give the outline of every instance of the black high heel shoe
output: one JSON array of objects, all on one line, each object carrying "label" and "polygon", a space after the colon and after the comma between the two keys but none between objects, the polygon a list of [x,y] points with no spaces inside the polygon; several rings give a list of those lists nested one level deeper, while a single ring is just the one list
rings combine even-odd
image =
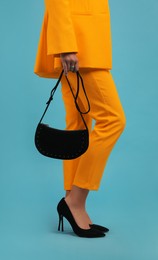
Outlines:
[{"label": "black high heel shoe", "polygon": [[79,236],[80,237],[95,238],[99,237],[103,237],[106,235],[103,232],[98,230],[94,228],[87,229],[83,229],[78,226],[67,204],[64,198],[62,198],[58,204],[57,206],[57,210],[59,215],[59,220],[58,231],[60,231],[60,227],[64,232],[64,228],[63,217],[64,217],[68,220],[75,234]]}]

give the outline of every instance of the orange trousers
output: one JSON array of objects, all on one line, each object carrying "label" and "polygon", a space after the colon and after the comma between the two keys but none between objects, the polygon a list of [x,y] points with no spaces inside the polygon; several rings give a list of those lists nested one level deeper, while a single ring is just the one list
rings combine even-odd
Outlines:
[{"label": "orange trousers", "polygon": [[[71,160],[63,160],[64,180],[64,190],[71,190],[73,184],[74,185],[89,190],[98,190],[99,188],[106,164],[111,151],[122,132],[125,126],[125,116],[113,79],[109,70],[101,69],[94,70],[90,69],[80,69],[80,73],[83,79],[85,88],[90,102],[91,109],[89,113],[84,115],[87,124],[89,129],[90,141],[88,149],[81,157]],[[65,78],[64,76],[61,81],[62,87],[62,95],[66,111],[66,130],[79,129],[83,129],[83,122],[75,106],[73,97]],[[80,91],[79,98],[79,105],[82,110],[87,110],[87,103],[82,91]],[[74,90],[76,85],[76,74],[69,71],[68,77]]]}]

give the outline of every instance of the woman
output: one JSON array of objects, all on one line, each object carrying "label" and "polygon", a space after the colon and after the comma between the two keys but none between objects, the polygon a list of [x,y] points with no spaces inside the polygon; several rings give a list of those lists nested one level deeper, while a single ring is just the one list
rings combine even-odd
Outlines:
[{"label": "woman", "polygon": [[[86,199],[90,190],[98,190],[100,185],[105,166],[111,151],[122,132],[125,126],[125,115],[110,71],[112,67],[111,33],[110,28],[110,16],[108,0],[45,0],[45,11],[35,64],[34,72],[41,77],[58,78],[63,68],[65,73],[68,77],[73,87],[76,83],[76,77],[75,72],[79,70],[82,76],[87,93],[90,101],[91,109],[89,113],[84,116],[89,129],[90,137],[90,144],[88,149],[84,155],[74,160],[64,161],[64,188],[66,192],[65,198],[62,198],[57,207],[59,215],[59,229],[64,217],[69,221],[74,231],[78,236],[87,237],[103,237],[108,230],[108,228],[98,225],[94,225],[86,211]],[[61,81],[62,85],[62,93],[66,111],[66,121],[67,129],[78,129],[83,126],[75,106],[64,76]],[[80,107],[85,108],[86,104],[82,93],[80,93]],[[92,129],[92,120],[95,120],[95,125]]]}]

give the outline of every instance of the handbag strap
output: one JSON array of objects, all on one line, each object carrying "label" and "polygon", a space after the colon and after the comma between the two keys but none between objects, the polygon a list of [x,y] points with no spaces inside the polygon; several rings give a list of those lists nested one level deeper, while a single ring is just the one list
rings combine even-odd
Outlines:
[{"label": "handbag strap", "polygon": [[[79,71],[76,72],[77,82],[77,88],[76,95],[74,92],[71,85],[69,80],[67,76],[65,76],[69,86],[74,99],[75,104],[76,108],[80,115],[86,128],[87,129],[88,129],[87,125],[83,116],[83,114],[87,114],[90,110],[90,103],[85,89],[83,80],[79,72]],[[51,90],[49,99],[48,100],[46,103],[46,105],[47,105],[41,118],[39,122],[39,124],[40,124],[44,117],[50,104],[53,99],[54,94],[60,82],[63,75],[64,70],[62,70],[62,71],[56,83],[56,84],[52,90]],[[83,90],[84,94],[86,98],[87,104],[88,106],[87,111],[81,111],[81,110],[79,106],[77,101],[78,99],[80,88],[80,80],[81,82],[81,86]]]}]

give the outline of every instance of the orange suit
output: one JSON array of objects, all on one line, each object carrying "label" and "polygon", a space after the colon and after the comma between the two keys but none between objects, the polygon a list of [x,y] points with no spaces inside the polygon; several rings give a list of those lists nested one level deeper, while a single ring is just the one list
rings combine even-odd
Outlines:
[{"label": "orange suit", "polygon": [[52,77],[57,78],[61,69],[61,64],[59,56],[60,53],[69,52],[76,52],[79,60],[79,68],[93,68],[112,69],[112,63],[111,41],[110,20],[110,15],[108,3],[108,0],[45,0],[45,11],[39,42],[34,71],[37,74],[42,77]]},{"label": "orange suit", "polygon": [[[45,0],[46,7],[39,42],[34,70],[36,74],[42,77],[57,78],[62,68],[59,54],[67,52],[75,52],[78,57],[79,63],[79,70],[83,79],[90,103],[91,109],[88,115],[84,115],[86,121],[89,129],[90,137],[90,144],[88,149],[85,154],[74,160],[64,161],[64,190],[71,190],[73,185],[90,190],[98,190],[107,161],[111,151],[122,132],[125,126],[125,115],[110,70],[112,66],[111,37],[110,24],[110,15],[109,11],[108,0]],[[62,87],[62,94],[66,112],[66,127],[68,130],[73,129],[78,129],[83,127],[83,123],[74,104],[73,98],[64,76],[61,81]],[[82,110],[86,109],[85,99],[82,92],[80,92],[79,103]],[[76,78],[74,73],[69,72],[68,76],[72,86],[76,88]],[[96,121],[93,128],[92,120]]]}]

